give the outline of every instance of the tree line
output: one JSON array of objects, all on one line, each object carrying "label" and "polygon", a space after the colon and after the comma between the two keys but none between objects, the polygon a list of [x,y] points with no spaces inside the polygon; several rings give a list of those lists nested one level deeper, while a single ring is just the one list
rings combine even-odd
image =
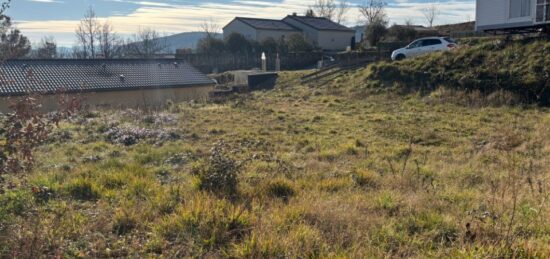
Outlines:
[{"label": "tree line", "polygon": [[109,59],[114,58],[150,58],[167,51],[168,45],[159,32],[150,28],[139,28],[138,32],[125,39],[115,32],[114,27],[109,21],[101,22],[97,17],[94,9],[90,7],[81,20],[75,31],[76,39],[76,43],[73,47],[73,57],[83,59],[105,58]]},{"label": "tree line", "polygon": [[[108,21],[101,22],[91,6],[80,21],[75,30],[76,41],[72,49],[64,48],[59,48],[54,37],[45,37],[37,44],[33,47],[27,37],[21,34],[20,30],[12,26],[11,18],[3,14],[0,17],[0,59],[33,58],[41,59],[70,58],[86,59],[105,58],[109,59],[116,58],[151,58],[166,51],[169,47],[161,34],[155,30],[150,28],[140,28],[137,33],[125,39],[116,32],[113,25]],[[9,0],[6,5],[0,11],[4,11],[9,4]]]},{"label": "tree line", "polygon": [[309,52],[320,50],[312,44],[301,34],[292,34],[286,39],[282,38],[277,40],[271,37],[269,37],[260,42],[246,38],[241,34],[237,33],[233,33],[222,39],[216,34],[208,34],[198,42],[197,47],[197,53],[206,53],[214,55],[227,53],[241,55],[256,55],[264,52],[268,54],[278,54],[285,55],[289,53]]}]

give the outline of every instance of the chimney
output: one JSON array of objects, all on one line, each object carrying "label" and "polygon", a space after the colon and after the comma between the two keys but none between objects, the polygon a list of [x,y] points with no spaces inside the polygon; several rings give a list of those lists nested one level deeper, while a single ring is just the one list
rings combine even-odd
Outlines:
[{"label": "chimney", "polygon": [[298,15],[296,14],[298,13],[294,12],[293,11],[292,16],[296,17]]}]

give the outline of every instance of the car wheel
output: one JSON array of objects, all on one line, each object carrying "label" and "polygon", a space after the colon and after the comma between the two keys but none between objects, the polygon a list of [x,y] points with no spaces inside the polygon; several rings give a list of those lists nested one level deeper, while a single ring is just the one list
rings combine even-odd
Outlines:
[{"label": "car wheel", "polygon": [[399,61],[404,59],[407,57],[403,54],[399,54],[396,56],[396,60]]}]

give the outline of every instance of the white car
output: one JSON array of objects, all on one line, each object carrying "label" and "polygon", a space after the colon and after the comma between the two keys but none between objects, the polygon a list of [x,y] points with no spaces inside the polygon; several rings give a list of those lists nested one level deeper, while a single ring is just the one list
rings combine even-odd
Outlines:
[{"label": "white car", "polygon": [[425,54],[438,51],[447,51],[452,49],[458,46],[455,41],[447,37],[427,37],[425,38],[417,39],[404,48],[398,49],[394,51],[391,56],[391,60],[402,60],[406,58],[414,57]]}]

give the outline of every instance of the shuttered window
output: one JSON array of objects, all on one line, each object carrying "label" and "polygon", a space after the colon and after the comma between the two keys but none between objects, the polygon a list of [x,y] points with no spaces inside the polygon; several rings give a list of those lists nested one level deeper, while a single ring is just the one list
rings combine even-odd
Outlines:
[{"label": "shuttered window", "polygon": [[514,18],[530,16],[531,14],[531,0],[510,0],[510,18]]},{"label": "shuttered window", "polygon": [[541,22],[550,21],[550,0],[537,0],[536,19],[537,22]]}]

